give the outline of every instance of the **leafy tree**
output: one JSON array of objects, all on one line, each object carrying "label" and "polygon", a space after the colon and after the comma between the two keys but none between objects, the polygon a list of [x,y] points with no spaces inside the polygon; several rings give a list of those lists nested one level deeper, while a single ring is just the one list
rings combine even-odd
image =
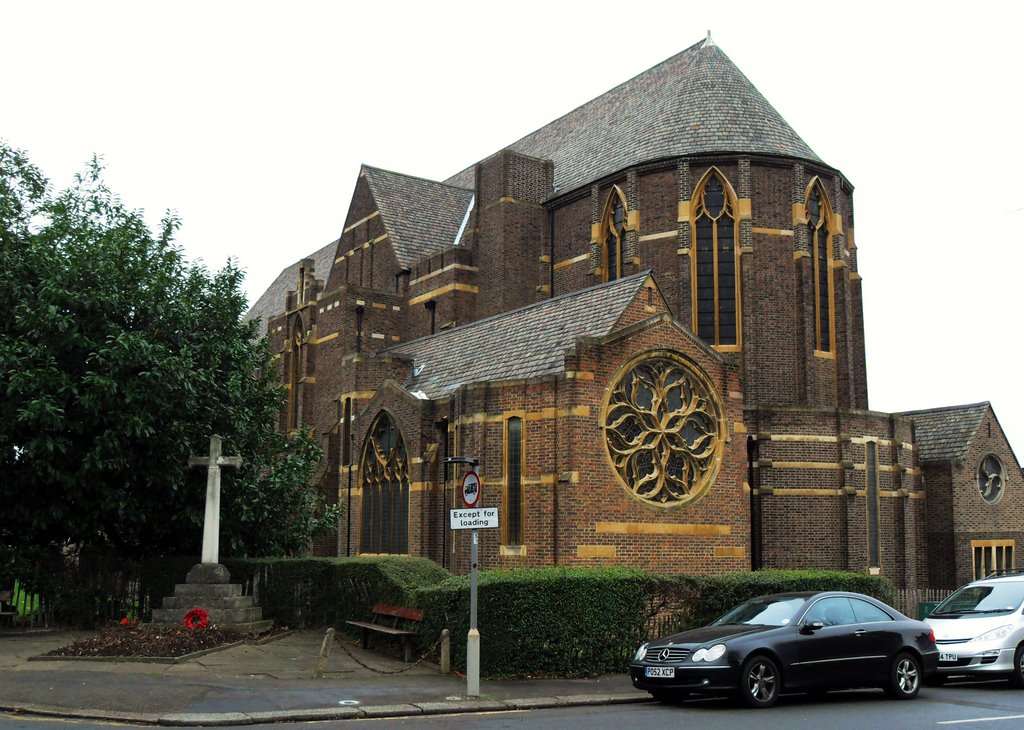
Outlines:
[{"label": "leafy tree", "polygon": [[322,455],[308,432],[289,440],[275,431],[282,396],[265,343],[257,337],[256,323],[240,321],[247,302],[240,289],[244,274],[232,261],[212,276],[199,264],[187,263],[173,238],[180,221],[169,213],[155,236],[148,228],[140,211],[130,210],[104,185],[96,158],[68,189],[53,195],[44,177],[20,152],[0,143],[0,384],[0,543],[17,541],[40,545],[112,546],[128,557],[200,552],[206,470],[187,468],[189,454],[206,455],[210,434],[224,436],[225,454],[243,456],[243,468],[222,471],[221,541],[225,555],[294,554],[306,549],[314,532],[337,521],[338,508],[327,509],[309,484]]}]

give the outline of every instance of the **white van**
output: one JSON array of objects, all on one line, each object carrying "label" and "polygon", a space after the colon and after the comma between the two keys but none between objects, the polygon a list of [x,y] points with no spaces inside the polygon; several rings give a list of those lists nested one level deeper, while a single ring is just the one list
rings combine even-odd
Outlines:
[{"label": "white van", "polygon": [[942,683],[946,677],[960,675],[993,676],[1006,676],[1014,687],[1024,688],[1024,578],[1024,574],[985,578],[972,582],[959,589],[939,604],[924,620],[932,626],[939,651],[938,671],[930,678],[930,683]]}]

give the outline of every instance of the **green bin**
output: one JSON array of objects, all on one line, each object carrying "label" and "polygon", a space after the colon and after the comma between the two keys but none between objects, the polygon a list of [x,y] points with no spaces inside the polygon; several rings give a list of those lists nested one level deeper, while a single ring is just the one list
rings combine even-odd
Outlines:
[{"label": "green bin", "polygon": [[933,601],[929,602],[919,602],[919,620],[923,620],[939,605],[940,601]]}]

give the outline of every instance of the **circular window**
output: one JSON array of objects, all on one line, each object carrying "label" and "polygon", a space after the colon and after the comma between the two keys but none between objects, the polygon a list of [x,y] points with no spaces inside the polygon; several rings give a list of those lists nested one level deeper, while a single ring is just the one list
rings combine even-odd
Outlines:
[{"label": "circular window", "polygon": [[979,465],[977,479],[979,489],[983,498],[990,503],[997,502],[1001,495],[1003,484],[1003,466],[997,457],[993,454],[988,454],[982,460]]},{"label": "circular window", "polygon": [[607,449],[612,465],[622,484],[631,495],[652,506],[672,507],[698,500],[709,489],[717,474],[724,442],[724,413],[721,401],[711,383],[697,367],[674,352],[659,351],[645,354],[626,363],[615,376],[608,390],[602,425]]}]

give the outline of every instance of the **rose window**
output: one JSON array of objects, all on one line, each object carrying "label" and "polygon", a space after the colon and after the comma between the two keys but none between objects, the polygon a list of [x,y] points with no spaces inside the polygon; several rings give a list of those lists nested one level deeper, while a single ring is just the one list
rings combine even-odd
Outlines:
[{"label": "rose window", "polygon": [[671,353],[661,352],[648,354],[627,364],[619,373],[609,393],[603,425],[607,449],[613,466],[624,486],[632,495],[649,504],[665,507],[677,506],[701,498],[713,482],[718,470],[724,440],[722,406],[715,390],[703,374],[687,361]]}]

